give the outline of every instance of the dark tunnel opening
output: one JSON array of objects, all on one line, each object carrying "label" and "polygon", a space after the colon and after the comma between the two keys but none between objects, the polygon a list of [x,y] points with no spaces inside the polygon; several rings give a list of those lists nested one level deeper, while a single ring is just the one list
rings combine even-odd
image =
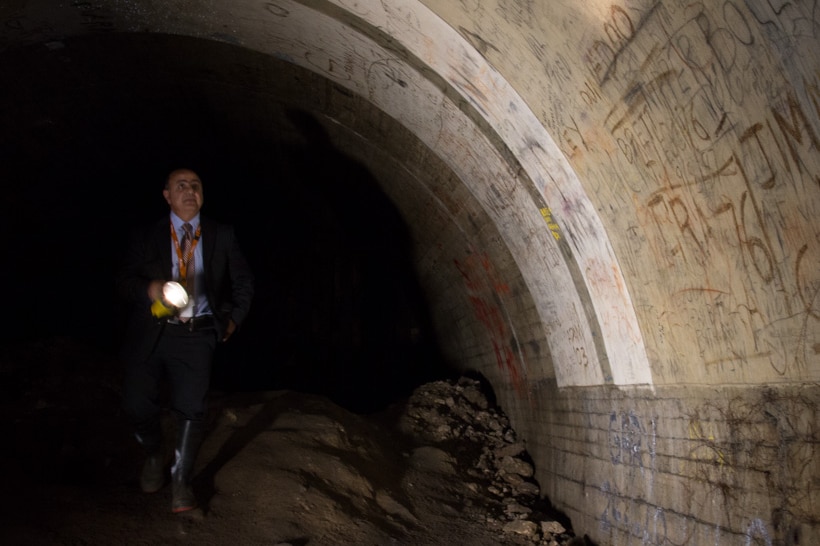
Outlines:
[{"label": "dark tunnel opening", "polygon": [[[245,328],[243,343],[222,347],[221,364],[215,370],[217,382],[230,389],[243,389],[261,384],[317,392],[354,411],[369,412],[407,395],[420,383],[449,376],[440,354],[423,293],[413,269],[413,251],[407,227],[394,206],[365,167],[336,150],[315,117],[303,111],[293,110],[288,114],[307,144],[283,143],[278,164],[284,166],[287,183],[282,186],[278,201],[252,199],[245,219],[234,217],[253,247],[263,250],[248,253],[255,270],[268,277],[258,284],[253,316]],[[249,218],[265,219],[250,225]]]},{"label": "dark tunnel opening", "polygon": [[235,225],[243,249],[256,274],[256,295],[251,314],[236,339],[218,349],[214,370],[214,388],[226,390],[294,389],[325,395],[351,410],[368,413],[410,393],[421,382],[451,376],[440,356],[425,301],[412,268],[412,251],[405,222],[365,167],[336,151],[312,114],[293,110],[289,127],[238,124],[232,117],[252,120],[260,99],[211,93],[181,73],[179,81],[134,82],[138,75],[106,75],[106,82],[78,87],[76,78],[100,59],[92,58],[79,68],[58,51],[40,50],[5,55],[1,72],[17,74],[16,84],[7,89],[0,108],[10,115],[0,143],[5,192],[2,215],[4,255],[18,257],[6,272],[7,306],[14,320],[4,333],[8,344],[60,335],[74,338],[116,354],[122,327],[121,310],[111,288],[124,234],[133,223],[154,220],[168,211],[160,193],[167,173],[178,165],[198,170],[206,189],[203,213]]}]

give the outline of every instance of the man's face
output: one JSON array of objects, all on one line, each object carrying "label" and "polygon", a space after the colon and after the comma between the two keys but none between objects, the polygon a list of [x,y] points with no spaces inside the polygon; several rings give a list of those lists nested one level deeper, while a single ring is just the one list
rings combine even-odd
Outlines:
[{"label": "man's face", "polygon": [[184,220],[190,220],[198,213],[203,203],[203,193],[202,184],[195,172],[188,170],[180,170],[172,172],[169,176],[167,186],[163,191],[163,195],[174,213]]}]

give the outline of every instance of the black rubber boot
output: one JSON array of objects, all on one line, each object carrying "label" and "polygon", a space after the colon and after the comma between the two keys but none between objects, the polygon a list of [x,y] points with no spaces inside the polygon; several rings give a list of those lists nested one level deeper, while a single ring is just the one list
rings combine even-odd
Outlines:
[{"label": "black rubber boot", "polygon": [[140,485],[143,492],[148,493],[153,493],[159,491],[165,485],[164,459],[160,450],[157,452],[148,454],[142,469],[140,480]]},{"label": "black rubber boot", "polygon": [[142,469],[140,480],[140,485],[143,492],[149,493],[153,493],[161,489],[165,483],[165,475],[164,460],[162,446],[162,436],[161,427],[158,420],[137,427],[137,431],[135,435],[138,441],[142,446],[146,454],[146,459]]},{"label": "black rubber boot", "polygon": [[178,513],[187,511],[197,508],[197,502],[191,484],[194,465],[199,448],[202,441],[204,428],[202,421],[181,420],[179,427],[175,462],[171,472],[172,478],[172,513]]}]

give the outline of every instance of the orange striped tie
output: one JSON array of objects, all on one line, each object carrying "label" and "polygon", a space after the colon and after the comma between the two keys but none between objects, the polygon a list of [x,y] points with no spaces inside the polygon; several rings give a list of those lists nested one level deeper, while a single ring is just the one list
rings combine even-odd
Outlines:
[{"label": "orange striped tie", "polygon": [[193,244],[194,236],[191,224],[186,223],[182,226],[185,232],[182,241],[182,250],[183,260],[186,270],[186,278],[181,280],[187,291],[190,298],[194,298],[195,292],[195,260],[193,252]]}]

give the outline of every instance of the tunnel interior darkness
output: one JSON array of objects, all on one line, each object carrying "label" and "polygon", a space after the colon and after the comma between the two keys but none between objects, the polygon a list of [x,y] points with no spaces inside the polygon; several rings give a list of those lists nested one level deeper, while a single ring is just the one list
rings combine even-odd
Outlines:
[{"label": "tunnel interior darkness", "polygon": [[413,271],[412,246],[404,220],[365,167],[336,150],[320,123],[318,115],[279,97],[251,92],[225,74],[254,73],[256,78],[279,78],[284,63],[225,45],[176,37],[134,35],[127,37],[91,37],[9,52],[0,59],[0,73],[15,76],[0,94],[0,109],[8,121],[2,129],[2,175],[6,183],[2,214],[4,255],[12,262],[6,306],[14,320],[6,332],[7,342],[69,335],[116,353],[123,313],[113,292],[112,280],[129,226],[157,218],[168,211],[160,192],[167,172],[182,165],[198,171],[206,189],[203,213],[235,225],[242,247],[256,274],[256,296],[250,317],[235,340],[217,351],[214,376],[216,387],[240,390],[291,388],[324,394],[356,411],[371,411],[406,393],[421,382],[446,376],[421,290]]}]

